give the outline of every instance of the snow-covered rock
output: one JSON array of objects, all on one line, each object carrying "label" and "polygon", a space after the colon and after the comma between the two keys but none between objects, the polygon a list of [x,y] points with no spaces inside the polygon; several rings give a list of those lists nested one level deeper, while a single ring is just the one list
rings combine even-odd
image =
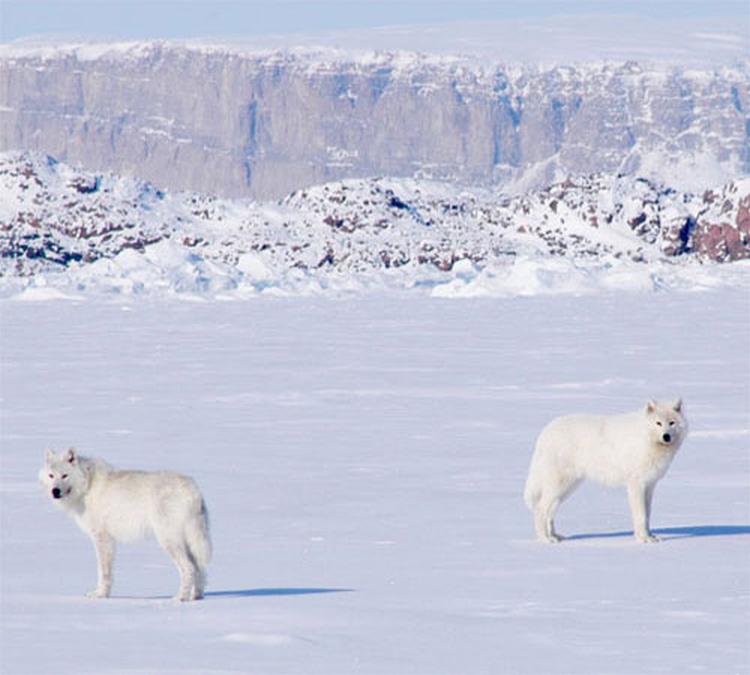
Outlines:
[{"label": "snow-covered rock", "polygon": [[6,289],[36,284],[41,276],[79,290],[101,288],[131,293],[164,290],[202,294],[248,290],[308,292],[386,284],[400,287],[451,284],[439,293],[464,294],[467,286],[492,294],[500,284],[509,293],[533,292],[540,287],[562,290],[590,288],[593,269],[609,271],[623,265],[649,267],[679,263],[728,262],[750,258],[750,179],[697,194],[685,193],[639,178],[598,175],[572,178],[519,196],[508,196],[481,189],[460,189],[451,184],[405,179],[376,178],[335,182],[299,191],[277,202],[259,203],[227,200],[194,193],[170,194],[140,180],[78,170],[35,152],[0,154],[0,271]]}]

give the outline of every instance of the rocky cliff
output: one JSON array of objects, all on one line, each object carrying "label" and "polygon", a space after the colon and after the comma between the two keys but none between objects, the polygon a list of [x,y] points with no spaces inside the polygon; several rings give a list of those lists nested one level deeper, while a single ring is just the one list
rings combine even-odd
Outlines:
[{"label": "rocky cliff", "polygon": [[139,176],[170,189],[188,189],[234,197],[276,198],[302,187],[344,178],[386,175],[453,180],[472,185],[513,184],[523,189],[546,184],[565,176],[601,172],[645,175],[687,189],[708,188],[747,172],[750,163],[750,69],[746,64],[702,70],[630,63],[548,67],[516,67],[482,64],[466,59],[409,54],[272,51],[257,53],[153,43],[123,46],[0,51],[0,149],[38,150],[87,168]]}]

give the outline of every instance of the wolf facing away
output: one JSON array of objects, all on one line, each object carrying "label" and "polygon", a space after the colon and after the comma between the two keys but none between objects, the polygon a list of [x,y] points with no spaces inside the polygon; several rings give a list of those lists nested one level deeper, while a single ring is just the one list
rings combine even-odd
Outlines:
[{"label": "wolf facing away", "polygon": [[524,491],[525,502],[533,514],[537,537],[543,541],[556,542],[561,540],[554,527],[554,516],[561,502],[572,493],[582,480],[588,479],[608,485],[624,485],[627,489],[635,537],[642,542],[657,542],[650,529],[651,508],[655,485],[664,475],[687,433],[687,422],[684,415],[682,400],[671,403],[649,401],[644,408],[632,413],[617,415],[573,415],[556,418],[543,429],[537,440]]},{"label": "wolf facing away", "polygon": [[176,565],[180,576],[179,590],[175,598],[181,601],[196,600],[203,597],[206,580],[206,571],[211,555],[208,515],[204,500],[196,484],[191,478],[172,472],[123,471],[115,469],[102,460],[83,457],[72,448],[59,454],[48,450],[38,476],[55,504],[72,516],[94,544],[98,565],[98,586],[88,595],[101,598],[110,596],[115,543],[130,541],[148,536],[154,536]]}]

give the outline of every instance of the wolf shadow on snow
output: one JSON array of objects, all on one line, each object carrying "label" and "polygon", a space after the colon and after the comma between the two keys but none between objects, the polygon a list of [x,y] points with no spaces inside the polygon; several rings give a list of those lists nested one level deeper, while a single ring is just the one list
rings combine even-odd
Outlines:
[{"label": "wolf shadow on snow", "polygon": [[[673,539],[698,538],[709,537],[750,535],[750,525],[694,525],[690,526],[653,528],[653,533],[665,541]],[[567,541],[614,538],[632,537],[634,531],[622,531],[574,534],[563,538]]]}]

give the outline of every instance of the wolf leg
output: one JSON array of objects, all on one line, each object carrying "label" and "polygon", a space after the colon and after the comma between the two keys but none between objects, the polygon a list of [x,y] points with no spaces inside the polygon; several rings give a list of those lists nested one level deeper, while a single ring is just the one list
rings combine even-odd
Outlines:
[{"label": "wolf leg", "polygon": [[192,561],[185,543],[171,541],[167,542],[159,541],[176,566],[180,576],[180,584],[178,592],[174,599],[181,601],[186,601],[195,599],[196,580],[196,569]]},{"label": "wolf leg", "polygon": [[555,499],[550,503],[548,505],[546,511],[546,517],[547,537],[548,541],[555,543],[560,542],[563,538],[556,531],[554,521],[555,514],[563,498],[561,497]]},{"label": "wolf leg", "polygon": [[647,529],[650,533],[651,522],[652,506],[654,492],[656,484],[652,483],[647,485],[645,491],[646,522]]},{"label": "wolf leg", "polygon": [[207,566],[211,556],[211,545],[209,529],[208,514],[205,504],[201,498],[200,511],[186,522],[184,536],[189,558],[194,568],[195,578],[195,583],[193,591],[193,599],[203,599],[207,577]]},{"label": "wolf leg", "polygon": [[545,487],[535,509],[535,523],[538,539],[553,543],[559,542],[564,538],[555,531],[554,518],[560,505],[580,484],[580,478],[567,476],[558,477],[556,481],[548,483]]},{"label": "wolf leg", "polygon": [[189,591],[189,599],[196,600],[203,599],[206,582],[206,573],[196,559],[190,547],[186,545],[186,551],[189,562],[192,567],[193,580],[193,584]]},{"label": "wolf leg", "polygon": [[111,591],[112,581],[112,572],[115,547],[114,539],[105,532],[98,532],[91,535],[95,548],[98,566],[98,583],[96,589],[88,594],[91,597],[104,598],[109,597]]},{"label": "wolf leg", "polygon": [[633,523],[634,535],[640,542],[647,543],[658,542],[658,538],[652,535],[649,526],[649,522],[650,502],[652,497],[653,487],[650,489],[651,495],[649,497],[649,489],[645,486],[638,483],[629,483],[627,487],[628,499]]},{"label": "wolf leg", "polygon": [[554,543],[561,541],[561,537],[556,533],[554,525],[554,517],[557,509],[560,503],[560,498],[556,496],[550,499],[545,496],[537,503],[534,513],[535,527],[538,539],[545,542]]}]

